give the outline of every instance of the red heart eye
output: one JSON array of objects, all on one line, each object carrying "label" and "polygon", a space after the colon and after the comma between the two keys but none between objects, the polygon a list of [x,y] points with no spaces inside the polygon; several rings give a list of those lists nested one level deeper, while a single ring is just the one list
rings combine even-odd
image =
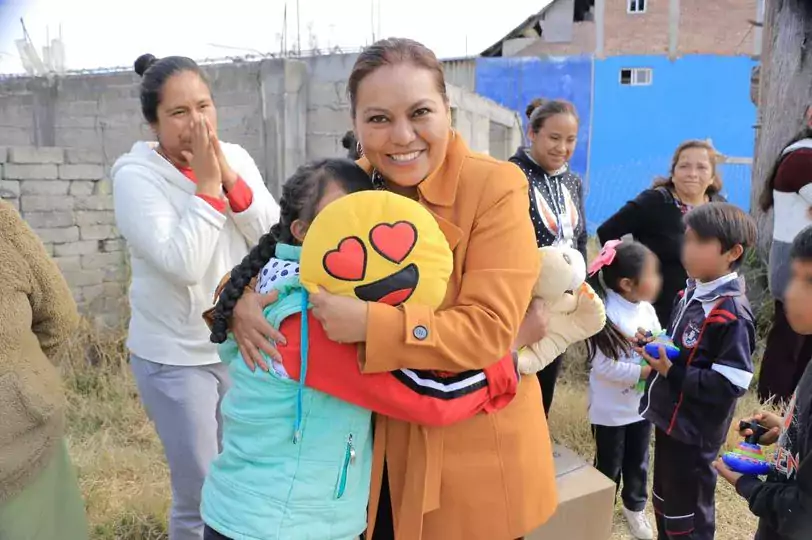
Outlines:
[{"label": "red heart eye", "polygon": [[356,237],[347,237],[340,241],[337,248],[326,253],[323,259],[323,265],[326,271],[331,277],[346,281],[360,281],[364,279],[366,267],[366,249],[362,241]]},{"label": "red heart eye", "polygon": [[400,221],[393,224],[383,223],[379,224],[372,228],[370,235],[370,243],[377,253],[386,259],[394,263],[399,264],[408,256],[416,245],[417,237],[417,230],[413,224],[405,221]]}]

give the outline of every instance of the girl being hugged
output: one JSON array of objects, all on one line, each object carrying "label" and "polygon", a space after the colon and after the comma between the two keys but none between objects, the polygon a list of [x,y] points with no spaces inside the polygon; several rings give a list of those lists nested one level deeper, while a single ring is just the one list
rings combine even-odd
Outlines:
[{"label": "girl being hugged", "polygon": [[591,285],[606,304],[607,323],[602,331],[588,340],[588,356],[592,363],[589,392],[589,415],[596,446],[595,467],[619,486],[622,480],[623,513],[633,537],[643,540],[653,539],[653,531],[644,511],[647,500],[647,478],[651,424],[638,413],[642,390],[639,384],[647,378],[652,370],[633,349],[630,340],[641,329],[655,334],[662,330],[652,303],[659,293],[662,281],[659,272],[659,262],[653,252],[639,242],[611,240],[607,242],[589,269]]},{"label": "girl being hugged", "polygon": [[[491,366],[443,378],[421,370],[361,374],[356,345],[331,341],[310,308],[309,296],[299,279],[302,244],[316,216],[330,203],[350,193],[373,189],[369,178],[361,168],[347,159],[328,159],[301,167],[283,186],[280,220],[235,269],[219,294],[217,306],[205,316],[233,383],[221,406],[224,422],[223,451],[213,463],[203,489],[202,514],[207,525],[204,540],[242,539],[283,540],[294,538],[317,538],[321,540],[353,540],[366,529],[372,458],[372,412],[421,425],[442,427],[505,407],[516,394],[518,381],[512,354]],[[268,371],[250,369],[228,329],[228,321],[235,304],[256,275],[255,289],[277,299],[263,310],[266,321],[286,337],[277,343],[278,355],[271,357]],[[421,265],[420,280],[434,293],[416,292],[410,298],[429,303],[441,301],[452,262],[449,250],[446,271],[441,263]],[[427,258],[427,244],[446,243],[438,228],[433,241],[425,229],[420,232],[423,243],[413,248],[416,258]],[[325,228],[317,223],[312,238],[323,239]],[[302,275],[314,279],[306,255]],[[380,193],[367,193],[390,201],[401,196]],[[342,215],[347,206],[334,206],[327,211]]]}]

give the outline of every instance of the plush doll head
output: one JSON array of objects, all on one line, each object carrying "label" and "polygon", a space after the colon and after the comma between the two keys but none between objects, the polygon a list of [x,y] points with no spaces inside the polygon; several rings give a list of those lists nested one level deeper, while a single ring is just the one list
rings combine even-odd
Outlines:
[{"label": "plush doll head", "polygon": [[343,197],[329,204],[320,212],[311,225],[302,247],[300,277],[303,286],[310,292],[315,292],[319,286],[334,294],[356,297],[365,301],[385,303],[396,306],[408,301],[434,308],[439,307],[444,298],[453,266],[452,254],[446,239],[431,213],[418,203],[402,196],[382,191],[363,191]]},{"label": "plush doll head", "polygon": [[586,279],[586,264],[580,252],[572,248],[566,247],[556,247],[550,246],[539,248],[539,254],[541,265],[540,275],[534,289],[534,296],[541,298],[552,304],[561,299],[564,294],[576,292]]}]

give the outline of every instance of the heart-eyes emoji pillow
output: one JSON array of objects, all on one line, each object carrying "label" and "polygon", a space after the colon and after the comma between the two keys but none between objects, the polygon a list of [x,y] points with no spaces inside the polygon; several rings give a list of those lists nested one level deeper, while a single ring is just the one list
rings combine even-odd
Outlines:
[{"label": "heart-eyes emoji pillow", "polygon": [[355,297],[366,301],[386,303],[395,306],[408,302],[436,308],[442,303],[453,266],[452,253],[444,236],[433,216],[417,202],[396,194],[382,191],[362,191],[342,197],[326,206],[318,215],[309,228],[302,249],[300,264],[300,278],[303,285],[309,292],[317,292],[319,285],[332,294]]}]

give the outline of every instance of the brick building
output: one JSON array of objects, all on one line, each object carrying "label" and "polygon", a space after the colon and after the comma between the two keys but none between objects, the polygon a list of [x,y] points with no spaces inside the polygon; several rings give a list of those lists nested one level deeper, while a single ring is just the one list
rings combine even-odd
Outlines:
[{"label": "brick building", "polygon": [[751,22],[759,19],[764,0],[554,0],[538,12],[530,16],[507,35],[482,53],[483,57],[532,56],[564,56],[593,54],[599,57],[627,55],[667,55],[671,57],[694,54],[707,54],[729,56],[760,54],[761,33]]}]

